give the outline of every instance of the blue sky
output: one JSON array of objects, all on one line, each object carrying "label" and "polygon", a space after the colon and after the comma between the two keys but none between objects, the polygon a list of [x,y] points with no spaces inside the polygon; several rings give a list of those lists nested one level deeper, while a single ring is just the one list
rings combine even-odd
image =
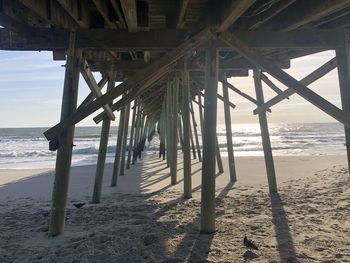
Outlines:
[{"label": "blue sky", "polygon": [[[64,61],[53,61],[51,52],[28,52],[0,51],[0,127],[45,127],[52,126],[59,121],[64,75]],[[273,107],[272,112],[268,116],[269,122],[327,122],[333,120],[329,117],[297,95],[293,95],[290,100],[286,100]],[[330,59],[334,57],[334,51],[329,51],[298,59],[292,61],[292,69],[286,70],[298,79],[300,79]],[[340,107],[338,79],[336,69],[309,87],[335,104]],[[234,123],[257,123],[257,117],[252,115],[254,105],[230,91],[230,98],[238,107],[231,113]],[[228,80],[245,92],[255,97],[252,75],[247,78],[232,78]],[[79,89],[79,103],[83,100],[90,91],[81,77]],[[218,123],[223,124],[223,106],[219,101],[218,114]],[[79,124],[79,126],[93,126],[92,115]],[[264,86],[265,101],[275,95],[270,89]],[[281,89],[287,88],[274,81]],[[100,79],[99,74],[95,74],[96,80]],[[221,86],[218,90],[221,94]]]}]

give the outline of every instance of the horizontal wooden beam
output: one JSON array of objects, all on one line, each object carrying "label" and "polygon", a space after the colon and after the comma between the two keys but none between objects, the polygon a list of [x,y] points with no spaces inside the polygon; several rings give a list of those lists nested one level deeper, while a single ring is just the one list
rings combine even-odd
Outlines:
[{"label": "horizontal wooden beam", "polygon": [[242,55],[253,62],[259,67],[263,69],[282,83],[288,87],[291,88],[302,97],[329,115],[345,125],[345,126],[350,127],[350,116],[345,112],[340,109],[301,83],[266,59],[250,49],[249,46],[236,36],[230,33],[220,37],[220,38],[235,49]]},{"label": "horizontal wooden beam", "polygon": [[140,86],[142,86],[144,81],[155,75],[162,73],[166,73],[168,66],[188,52],[194,50],[201,44],[211,38],[214,35],[210,29],[205,29],[193,36],[171,51],[141,71],[140,71],[110,91],[98,98],[82,109],[77,111],[65,120],[59,123],[45,132],[44,133],[45,137],[50,140],[67,129],[69,127],[79,122],[103,106],[112,102],[116,98],[127,91],[131,90],[124,98],[120,100],[120,104],[133,99],[135,95],[140,91]]},{"label": "horizontal wooden beam", "polygon": [[[110,29],[77,29],[77,48],[103,50],[127,51],[131,49],[138,51],[142,51],[146,50],[153,51],[165,51],[176,47],[185,41],[188,37],[189,32],[185,30],[155,30],[136,32],[121,31]],[[249,31],[235,31],[235,35],[247,43],[252,48],[261,49],[292,48],[317,48],[334,49],[342,45],[342,30],[312,30],[297,30],[290,32]],[[18,34],[3,28],[0,31],[0,50],[66,50],[68,46],[69,34],[69,30],[54,28],[37,28],[28,30],[27,34]],[[223,42],[218,44],[221,50],[233,50],[230,46]],[[206,44],[201,47],[206,49]],[[223,35],[228,33],[224,31]]]},{"label": "horizontal wooden beam", "polygon": [[[337,64],[337,62],[336,57],[335,57],[311,73],[309,74],[301,80],[299,82],[307,86],[311,84],[319,79],[328,73],[332,70],[336,68]],[[271,107],[284,99],[285,99],[294,94],[295,92],[293,89],[289,88],[288,89],[284,91],[280,94],[274,97],[268,101],[261,105],[256,109],[252,113],[257,114],[264,111],[270,107]]]},{"label": "horizontal wooden beam", "polygon": [[[81,74],[85,80],[88,86],[96,98],[103,96],[101,90],[96,81],[92,73],[86,60],[83,60],[81,64],[80,71]],[[109,119],[114,121],[115,119],[115,115],[114,115],[112,110],[108,104],[102,106]]]},{"label": "horizontal wooden beam", "polygon": [[[146,62],[143,60],[123,60],[109,61],[106,60],[102,61],[89,61],[89,64],[92,71],[109,71],[113,67],[119,70],[130,72],[134,72],[140,70],[141,70],[154,61],[151,60],[150,62]],[[244,59],[237,58],[239,59],[233,59],[229,61],[221,61],[219,64],[219,70],[224,72],[228,71],[232,71],[240,69],[252,69],[254,66],[254,64]],[[199,65],[194,62],[188,62],[188,70],[192,72],[195,71],[204,71],[204,65]],[[286,59],[284,60],[280,60],[277,58],[272,60],[282,68],[286,69],[290,68],[290,61]],[[173,70],[182,70],[181,65],[174,65]]]}]

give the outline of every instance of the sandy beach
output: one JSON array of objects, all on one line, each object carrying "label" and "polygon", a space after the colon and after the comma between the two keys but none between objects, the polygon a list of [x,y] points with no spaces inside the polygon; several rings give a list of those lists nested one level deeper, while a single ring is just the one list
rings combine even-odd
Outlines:
[{"label": "sandy beach", "polygon": [[[216,222],[216,233],[212,235],[199,235],[200,189],[201,162],[192,159],[193,199],[182,199],[182,160],[179,158],[178,173],[178,184],[170,187],[170,175],[165,163],[157,158],[157,154],[149,153],[142,162],[139,162],[118,179],[118,187],[110,188],[112,165],[107,163],[105,172],[102,204],[90,204],[95,174],[95,166],[72,167],[68,201],[65,234],[51,239],[47,235],[53,177],[53,171],[47,169],[33,170],[0,170],[0,262],[239,262],[245,259],[260,262],[350,262],[350,181],[347,169],[345,156],[324,156],[274,157],[280,194],[269,195],[263,157],[236,157],[238,183],[229,183],[227,159],[223,158],[225,173],[217,175],[216,184],[217,197]],[[259,251],[249,251],[242,245],[245,234],[258,245]],[[77,202],[87,203],[79,210],[72,205]]]}]

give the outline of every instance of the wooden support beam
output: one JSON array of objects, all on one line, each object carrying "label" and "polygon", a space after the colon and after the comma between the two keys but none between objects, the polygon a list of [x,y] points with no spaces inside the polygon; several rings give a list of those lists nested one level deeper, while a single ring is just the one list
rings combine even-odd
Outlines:
[{"label": "wooden support beam", "polygon": [[[309,23],[323,18],[336,12],[349,6],[350,6],[350,2],[347,0],[327,1],[316,1],[319,3],[312,3],[309,10],[305,7],[305,11],[300,14],[293,19],[287,20],[287,24],[283,24],[283,31],[291,31],[299,28]],[[304,5],[303,2],[299,4]]]},{"label": "wooden support beam", "polygon": [[136,0],[120,0],[120,2],[124,16],[128,31],[132,32],[136,32],[138,27],[137,22],[137,21]]},{"label": "wooden support beam", "polygon": [[[49,236],[55,236],[63,233],[66,214],[66,208],[69,180],[71,163],[74,132],[74,126],[70,126],[69,128],[60,134],[57,138],[59,144],[58,146],[55,170],[55,175],[52,198],[52,203],[49,227],[48,232]],[[61,120],[67,119],[76,110],[78,93],[79,75],[79,65],[81,57],[81,52],[75,48],[75,40],[76,38],[75,31],[72,31],[70,35],[70,43],[68,51],[62,101]]]},{"label": "wooden support beam", "polygon": [[[261,80],[275,92],[278,94],[279,94],[283,93],[283,90],[282,90],[275,85],[265,74],[261,73]],[[288,96],[287,99],[289,99]]]},{"label": "wooden support beam", "polygon": [[278,14],[284,10],[296,1],[297,0],[285,0],[283,1],[279,1],[273,4],[269,9],[264,12],[262,12],[258,15],[249,18],[244,25],[246,26],[244,27],[250,30],[255,30],[264,24]]},{"label": "wooden support beam", "polygon": [[[128,51],[131,49],[137,51],[165,51],[173,49],[177,47],[188,40],[188,30],[152,30],[148,31],[132,32],[110,29],[77,29],[77,48],[96,50]],[[337,29],[328,30],[312,29],[302,29],[289,32],[257,31],[234,31],[235,35],[242,39],[252,48],[261,50],[283,48],[298,49],[302,48],[325,49],[332,49],[341,46],[341,35],[342,31]],[[0,50],[29,50],[33,51],[48,50],[66,50],[68,47],[69,31],[61,28],[26,28],[22,34],[16,33],[4,28],[0,28]],[[230,46],[220,40],[219,45],[220,50],[233,50]],[[198,49],[203,50],[208,46],[203,43]],[[224,35],[229,32],[221,33]]]},{"label": "wooden support beam", "polygon": [[118,128],[117,139],[116,150],[113,168],[112,176],[111,187],[115,187],[117,184],[118,178],[120,175],[121,160],[122,152],[123,134],[124,136],[123,130],[125,119],[125,108],[122,108],[120,112]]},{"label": "wooden support beam", "polygon": [[192,151],[193,159],[196,159],[197,158],[196,153],[196,148],[194,142],[193,134],[191,125],[190,127],[190,139]]},{"label": "wooden support beam", "polygon": [[[82,61],[82,62],[80,71],[88,86],[96,98],[102,96],[102,94],[101,90],[98,85],[92,73],[86,60]],[[102,106],[109,119],[115,121],[115,117],[111,108],[110,105],[107,104]]]},{"label": "wooden support beam", "polygon": [[[106,157],[108,144],[109,135],[110,127],[110,122],[111,122],[109,118],[104,118],[102,124],[100,141],[98,153],[98,157],[96,167],[96,171],[95,180],[92,199],[92,203],[100,203],[101,201],[101,196],[102,186],[104,171]],[[113,87],[114,89],[115,82],[116,72],[112,70],[109,74],[109,79],[107,89],[107,91],[110,91]]]},{"label": "wooden support beam", "polygon": [[185,17],[189,0],[180,0],[179,7],[179,11],[177,12],[176,27],[177,28],[182,28],[184,24]]},{"label": "wooden support beam", "polygon": [[[95,97],[93,92],[90,92],[89,94],[78,107],[77,110],[79,110],[87,105],[93,101]],[[102,90],[105,85],[108,81],[109,79],[107,75],[104,75],[100,81],[98,83],[98,88]],[[115,86],[115,83],[114,84]]]},{"label": "wooden support beam", "polygon": [[135,163],[137,160],[138,149],[139,139],[140,130],[142,114],[142,107],[140,106],[138,106],[138,110],[136,116],[135,129],[135,133],[134,144],[133,151],[132,164],[136,164]]},{"label": "wooden support beam", "polygon": [[197,153],[199,162],[203,161],[202,160],[202,157],[201,152],[199,140],[198,136],[197,127],[198,126],[196,121],[195,119],[195,115],[194,113],[192,99],[190,102],[190,109],[192,120],[192,124],[194,132],[196,145]]},{"label": "wooden support beam", "polygon": [[223,32],[230,28],[234,22],[240,18],[243,13],[257,1],[255,0],[228,0],[224,1],[221,1],[222,6],[221,7],[221,22],[217,30],[219,32]]},{"label": "wooden support beam", "polygon": [[[342,107],[343,111],[350,115],[350,48],[349,50],[350,44],[350,34],[349,30],[344,30],[344,47],[336,50],[336,56],[338,63],[338,75],[340,90],[341,99]],[[350,127],[344,126],[345,130],[345,135],[346,145],[348,165],[350,169]]]},{"label": "wooden support beam", "polygon": [[[328,73],[332,70],[337,67],[337,61],[336,57],[335,57],[320,67],[309,74],[301,80],[299,82],[307,86],[311,84],[319,79]],[[288,88],[288,89],[284,91],[280,94],[274,97],[268,101],[261,105],[256,109],[254,110],[254,114],[257,114],[264,111],[270,107],[271,107],[284,99],[294,94],[295,92],[292,88]]]},{"label": "wooden support beam", "polygon": [[173,84],[171,88],[171,137],[170,146],[169,150],[171,151],[170,168],[171,178],[171,184],[174,185],[177,183],[177,148],[178,142],[176,134],[177,134],[177,121],[178,111],[179,85],[179,78],[175,77],[173,81]]},{"label": "wooden support beam", "polygon": [[305,99],[323,111],[348,127],[350,127],[350,116],[328,101],[311,90],[288,74],[255,52],[254,52],[243,42],[233,34],[230,33],[225,35],[225,37],[221,36],[219,37],[234,48],[242,55],[253,62],[278,80],[282,83],[291,88],[297,93]]},{"label": "wooden support beam", "polygon": [[220,150],[220,146],[217,135],[216,136],[216,160],[218,168],[218,172],[221,174],[224,173],[223,163],[222,160]]},{"label": "wooden support beam", "polygon": [[125,108],[125,117],[123,127],[123,134],[122,151],[121,158],[120,171],[120,175],[124,175],[125,171],[125,167],[126,151],[126,147],[128,135],[129,120],[130,114],[130,104],[132,103],[129,103]]},{"label": "wooden support beam", "polygon": [[196,48],[204,41],[208,40],[212,34],[210,30],[206,29],[196,35],[190,38],[179,46],[150,65],[143,70],[137,73],[122,83],[118,87],[98,98],[87,106],[71,115],[70,117],[48,130],[44,133],[45,137],[49,140],[56,136],[69,127],[77,123],[97,110],[102,106],[111,102],[115,98],[131,88],[133,90],[126,96],[128,100],[132,100],[137,92],[140,92],[139,88],[144,80],[160,72],[165,74],[169,65],[181,57],[187,52]]},{"label": "wooden support beam", "polygon": [[183,183],[184,189],[184,198],[191,198],[192,196],[191,162],[190,143],[190,106],[189,108],[190,102],[190,88],[189,71],[188,73],[186,62],[184,64],[183,76],[182,95],[182,110],[183,132],[183,169],[184,185]]},{"label": "wooden support beam", "polygon": [[215,41],[211,41],[210,47],[206,52],[205,99],[204,118],[203,128],[205,127],[202,134],[203,138],[203,151],[202,174],[201,208],[200,223],[200,231],[203,233],[213,233],[215,230],[215,152],[217,144],[216,143],[216,129],[217,107],[217,99],[218,73],[218,53]]},{"label": "wooden support beam", "polygon": [[[269,187],[269,193],[277,192],[277,185],[275,171],[273,158],[270,139],[269,134],[268,125],[266,116],[266,112],[260,112],[259,115],[259,121],[261,132],[263,148],[266,168],[267,175]],[[256,95],[256,98],[259,105],[263,104],[264,100],[261,79],[261,72],[258,68],[253,71],[254,75],[254,79]]]},{"label": "wooden support beam", "polygon": [[232,133],[231,120],[230,107],[228,103],[229,99],[229,94],[227,85],[222,85],[223,91],[223,95],[225,99],[224,106],[225,120],[226,134],[227,148],[229,165],[230,181],[233,182],[237,181],[235,165],[234,154],[233,148]]},{"label": "wooden support beam", "polygon": [[130,169],[131,157],[133,148],[134,140],[135,127],[136,115],[137,108],[136,103],[136,99],[134,102],[133,109],[132,107],[133,111],[131,125],[130,137],[129,142],[128,149],[128,153],[127,160],[126,169]]}]

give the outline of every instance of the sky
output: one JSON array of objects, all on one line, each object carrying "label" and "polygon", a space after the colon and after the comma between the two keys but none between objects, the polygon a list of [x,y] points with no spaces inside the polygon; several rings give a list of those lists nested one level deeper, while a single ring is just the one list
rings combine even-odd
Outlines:
[{"label": "sky", "polygon": [[[65,61],[53,61],[51,52],[0,51],[0,128],[13,127],[50,127],[59,122],[64,78],[64,67]],[[296,94],[271,108],[272,113],[268,113],[268,121],[272,123],[324,122],[330,122],[334,120]],[[291,69],[285,70],[298,80],[302,78],[335,56],[334,51],[328,51],[292,60]],[[337,71],[334,70],[308,87],[331,102],[340,108],[339,86],[338,82]],[[231,113],[232,123],[258,123],[257,116],[253,115],[255,105],[236,94],[230,91],[230,100],[237,106]],[[251,71],[248,77],[240,77],[230,78],[229,81],[244,92],[255,98],[255,93],[252,75]],[[78,104],[91,92],[82,78],[80,78]],[[218,124],[224,124],[223,104],[218,100]],[[92,119],[96,113],[81,121],[78,126],[94,126],[95,124]],[[263,88],[266,101],[276,95],[270,88],[264,84]],[[276,80],[269,76],[280,89],[287,89]],[[94,75],[98,82],[101,77],[98,73]],[[222,88],[219,84],[219,93],[222,94]]]}]

